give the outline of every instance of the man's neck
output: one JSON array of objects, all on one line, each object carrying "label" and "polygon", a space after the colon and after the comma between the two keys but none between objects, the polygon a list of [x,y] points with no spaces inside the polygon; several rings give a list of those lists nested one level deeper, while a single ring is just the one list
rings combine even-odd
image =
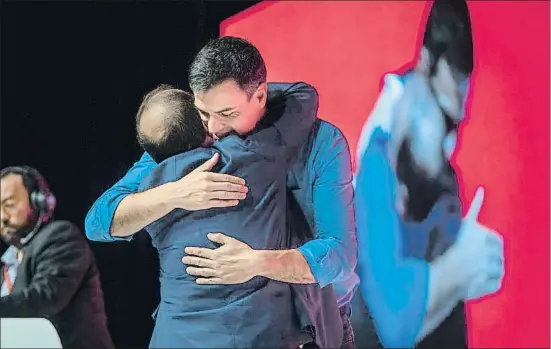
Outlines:
[{"label": "man's neck", "polygon": [[258,116],[257,124],[259,123],[266,117],[268,109],[266,106],[264,106],[259,113],[259,118]]},{"label": "man's neck", "polygon": [[267,107],[264,107],[259,114],[259,116],[256,123],[254,128],[248,132],[240,135],[243,139],[244,138],[266,127],[271,126],[272,122],[266,117],[267,113]]}]

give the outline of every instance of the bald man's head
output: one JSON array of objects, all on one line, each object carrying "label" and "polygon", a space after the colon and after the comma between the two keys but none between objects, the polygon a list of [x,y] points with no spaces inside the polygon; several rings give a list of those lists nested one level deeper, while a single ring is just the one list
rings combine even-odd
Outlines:
[{"label": "bald man's head", "polygon": [[137,138],[142,147],[156,162],[160,162],[173,155],[194,149],[203,145],[207,137],[207,132],[194,105],[194,100],[192,95],[184,91],[176,89],[168,85],[161,85],[147,94],[144,98],[136,117]]}]

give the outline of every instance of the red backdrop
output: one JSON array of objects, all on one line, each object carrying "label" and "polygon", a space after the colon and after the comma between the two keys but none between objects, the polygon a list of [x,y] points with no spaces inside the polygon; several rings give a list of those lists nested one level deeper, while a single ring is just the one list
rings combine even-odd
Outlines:
[{"label": "red backdrop", "polygon": [[[478,185],[486,187],[486,200],[480,215],[481,222],[503,234],[505,242],[506,274],[503,290],[497,294],[473,303],[468,306],[469,342],[471,347],[549,347],[549,287],[550,281],[549,258],[549,167],[549,93],[549,1],[493,2],[469,1],[474,36],[476,69],[473,75],[468,116],[461,129],[458,150],[453,162],[460,175],[464,205],[470,202]],[[430,3],[417,1],[315,2],[294,2],[280,1],[261,3],[224,21],[221,25],[221,35],[243,36],[257,46],[266,60],[269,81],[305,81],[315,85],[320,94],[319,116],[339,126],[346,136],[354,156],[360,131],[378,95],[383,74],[397,69],[414,60],[420,43],[418,35],[424,27]]]}]

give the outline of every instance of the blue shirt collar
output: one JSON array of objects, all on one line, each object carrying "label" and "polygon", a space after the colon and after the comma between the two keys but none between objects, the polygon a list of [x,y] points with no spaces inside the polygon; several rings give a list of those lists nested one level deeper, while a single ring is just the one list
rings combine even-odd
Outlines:
[{"label": "blue shirt collar", "polygon": [[1,260],[4,264],[11,265],[18,265],[19,263],[17,256],[17,252],[18,252],[17,248],[13,246],[10,246],[4,253],[1,258]]}]

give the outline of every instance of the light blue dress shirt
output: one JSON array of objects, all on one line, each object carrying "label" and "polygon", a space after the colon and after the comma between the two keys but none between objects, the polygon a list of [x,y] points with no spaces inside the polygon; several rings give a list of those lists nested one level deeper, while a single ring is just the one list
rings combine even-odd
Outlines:
[{"label": "light blue dress shirt", "polygon": [[[3,266],[8,265],[8,272],[9,280],[12,286],[14,285],[17,274],[17,270],[19,265],[19,262],[17,256],[17,250],[14,246],[10,246],[4,253],[1,258]],[[0,297],[6,296],[10,293],[5,279],[2,283],[0,291]],[[4,270],[1,271],[4,272]]]}]

